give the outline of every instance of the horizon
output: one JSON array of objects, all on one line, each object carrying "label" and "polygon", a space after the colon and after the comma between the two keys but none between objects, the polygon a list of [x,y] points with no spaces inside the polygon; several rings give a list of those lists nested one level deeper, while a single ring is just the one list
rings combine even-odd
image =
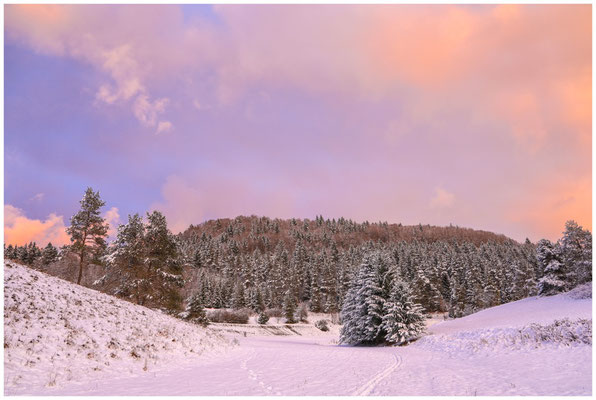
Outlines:
[{"label": "horizon", "polygon": [[558,240],[569,219],[592,231],[591,5],[396,5],[214,5],[5,5],[4,83],[5,244],[41,243],[68,244],[65,230],[87,186],[99,191],[106,204],[103,210],[113,236],[117,224],[126,222],[128,214],[163,211],[174,234],[210,220],[256,215],[282,219],[323,217],[408,225],[455,226],[501,234],[518,241]]}]

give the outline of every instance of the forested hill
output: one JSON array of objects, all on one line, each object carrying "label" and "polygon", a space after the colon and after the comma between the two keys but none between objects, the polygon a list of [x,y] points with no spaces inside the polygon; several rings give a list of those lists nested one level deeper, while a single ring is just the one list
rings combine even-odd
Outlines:
[{"label": "forested hill", "polygon": [[180,235],[186,240],[204,235],[214,238],[219,237],[222,241],[233,240],[239,246],[239,250],[251,252],[257,248],[262,252],[275,247],[280,243],[287,250],[293,249],[295,243],[298,239],[316,249],[327,247],[333,242],[339,249],[346,249],[352,246],[358,246],[368,241],[385,243],[405,241],[405,242],[420,241],[429,243],[439,241],[454,241],[460,243],[468,242],[477,245],[489,242],[502,243],[513,240],[503,235],[485,231],[453,226],[443,227],[427,225],[414,225],[390,224],[386,222],[369,222],[359,223],[342,218],[336,219],[325,219],[320,215],[313,220],[305,219],[296,219],[284,220],[253,216],[240,216],[233,219],[224,219],[210,220],[198,225],[192,225]]},{"label": "forested hill", "polygon": [[347,219],[329,220],[319,217],[314,220],[281,220],[254,216],[210,221],[191,227],[177,237],[183,262],[192,272],[192,284],[186,286],[186,295],[198,294],[206,306],[261,309],[282,307],[284,300],[308,303],[312,311],[334,312],[340,310],[351,280],[362,261],[364,255],[372,251],[381,251],[386,255],[401,278],[410,284],[418,302],[428,311],[448,311],[454,316],[460,316],[476,310],[519,299],[535,293],[536,281],[543,275],[536,262],[535,246],[529,242],[521,244],[502,235],[458,227],[406,226],[383,223],[356,223]]}]

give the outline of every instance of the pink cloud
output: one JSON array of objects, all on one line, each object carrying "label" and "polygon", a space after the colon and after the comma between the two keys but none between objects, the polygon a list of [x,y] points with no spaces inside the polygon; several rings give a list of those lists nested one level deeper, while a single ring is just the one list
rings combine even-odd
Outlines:
[{"label": "pink cloud", "polygon": [[49,241],[54,245],[59,246],[67,244],[71,241],[65,231],[64,218],[53,213],[48,216],[45,220],[31,219],[26,216],[24,211],[9,204],[4,205],[4,239],[6,244],[21,245],[34,241],[40,246],[45,246]]},{"label": "pink cloud", "polygon": [[[7,38],[48,54],[70,57],[93,66],[107,77],[97,89],[96,100],[100,106],[127,106],[140,124],[158,133],[170,131],[175,126],[169,112],[185,101],[194,112],[215,113],[212,99],[219,99],[222,108],[249,96],[253,100],[270,90],[297,89],[326,102],[349,122],[375,120],[357,144],[332,143],[330,150],[382,143],[379,154],[400,148],[408,137],[421,134],[421,125],[431,135],[429,147],[442,141],[463,143],[457,151],[477,159],[475,165],[454,178],[457,204],[448,192],[436,193],[436,204],[451,204],[452,221],[501,226],[505,219],[522,232],[524,228],[536,237],[560,231],[565,218],[577,218],[582,225],[591,227],[591,5],[408,6],[402,5],[364,6],[214,6],[221,25],[197,18],[187,25],[178,6],[35,6],[7,5],[5,14]],[[253,212],[271,216],[291,216],[329,210],[361,220],[374,218],[401,221],[408,212],[413,224],[425,218],[434,183],[403,180],[389,188],[394,176],[385,171],[372,189],[369,177],[354,170],[351,179],[368,184],[371,196],[355,195],[353,186],[330,185],[334,178],[323,171],[310,171],[309,177],[291,175],[291,180],[320,191],[321,196],[303,199],[280,183],[274,192],[250,186],[240,178],[213,180],[177,175],[171,176],[162,187],[162,201],[153,204],[164,211],[177,231],[208,216],[231,216]],[[345,99],[381,105],[399,95],[399,116],[391,110],[373,117],[346,105]],[[482,149],[465,145],[473,140],[497,147],[505,159],[496,166],[483,159]],[[210,84],[199,93],[172,84],[174,77],[190,83],[207,70]],[[444,149],[439,146],[422,155],[431,166],[445,159]],[[477,184],[486,191],[484,198],[475,194],[479,187],[462,187],[484,173],[496,181]],[[249,102],[244,115],[256,121],[259,116]],[[244,139],[248,147],[256,134],[247,127]],[[506,178],[495,178],[494,168],[503,168]],[[459,119],[450,127],[444,122],[457,113]]]},{"label": "pink cloud", "polygon": [[[28,218],[23,210],[6,203],[4,209],[4,239],[6,244],[13,244],[22,245],[31,242],[36,242],[38,246],[44,246],[49,242],[56,246],[60,246],[70,244],[70,238],[67,234],[63,216],[52,213],[44,220]],[[113,238],[116,234],[120,216],[118,208],[113,207],[104,213],[105,221],[111,226],[107,234]]]},{"label": "pink cloud", "polygon": [[114,238],[117,232],[118,225],[120,221],[119,211],[117,207],[113,207],[104,213],[105,222],[109,224],[108,236],[111,238]]}]

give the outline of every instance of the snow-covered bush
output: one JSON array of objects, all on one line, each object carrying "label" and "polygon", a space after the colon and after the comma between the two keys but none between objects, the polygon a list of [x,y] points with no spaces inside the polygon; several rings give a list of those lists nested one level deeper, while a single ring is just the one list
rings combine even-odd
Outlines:
[{"label": "snow-covered bush", "polygon": [[228,323],[247,324],[250,316],[250,311],[246,309],[240,310],[216,310],[210,311],[207,315],[208,320],[212,322],[219,323]]},{"label": "snow-covered bush", "polygon": [[326,319],[320,319],[322,320],[318,320],[315,324],[315,327],[320,330],[324,332],[325,332],[329,331],[328,322]]},{"label": "snow-covered bush", "polygon": [[565,346],[592,345],[592,320],[579,318],[575,320],[565,318],[546,325],[535,323],[519,328],[492,328],[461,332],[449,335],[432,335],[426,336],[419,341],[421,346],[430,348],[435,351],[443,351],[448,353],[459,354],[463,352],[472,353],[500,350],[515,350],[525,348],[535,348],[549,346]]},{"label": "snow-covered bush", "polygon": [[301,322],[308,322],[308,307],[306,303],[301,303],[296,312],[296,318]]},{"label": "snow-covered bush", "polygon": [[281,318],[283,315],[283,313],[281,309],[279,308],[272,308],[265,310],[265,312],[270,318]]},{"label": "snow-covered bush", "polygon": [[590,282],[585,284],[584,284],[577,287],[567,293],[568,296],[574,299],[580,300],[581,299],[587,299],[592,298],[592,283]]},{"label": "snow-covered bush", "polygon": [[265,313],[263,312],[259,314],[257,320],[258,323],[263,325],[267,323],[269,319],[269,316]]}]

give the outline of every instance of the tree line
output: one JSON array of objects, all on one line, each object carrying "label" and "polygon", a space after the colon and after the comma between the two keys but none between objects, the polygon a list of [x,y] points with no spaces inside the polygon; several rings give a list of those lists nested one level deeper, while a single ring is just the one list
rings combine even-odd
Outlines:
[{"label": "tree line", "polygon": [[[561,240],[554,244],[544,240],[535,245],[528,240],[519,243],[500,235],[458,227],[406,226],[399,224],[356,222],[346,219],[298,219],[284,220],[253,216],[207,221],[175,236],[169,231],[165,216],[158,211],[128,216],[128,220],[119,226],[114,241],[107,243],[108,227],[100,212],[105,204],[98,193],[88,188],[81,202],[80,210],[72,217],[68,230],[72,244],[59,249],[38,250],[35,244],[5,247],[5,257],[50,269],[52,264],[71,254],[79,284],[88,264],[99,265],[102,273],[93,283],[94,288],[149,307],[158,308],[175,315],[195,313],[200,308],[247,308],[259,313],[266,309],[295,309],[301,303],[314,312],[338,313],[343,308],[364,261],[372,254],[383,254],[397,288],[402,288],[424,312],[446,312],[452,317],[460,317],[482,309],[538,294],[548,294],[567,289],[591,279],[591,233],[570,220]],[[385,297],[398,296],[388,289]]]}]

